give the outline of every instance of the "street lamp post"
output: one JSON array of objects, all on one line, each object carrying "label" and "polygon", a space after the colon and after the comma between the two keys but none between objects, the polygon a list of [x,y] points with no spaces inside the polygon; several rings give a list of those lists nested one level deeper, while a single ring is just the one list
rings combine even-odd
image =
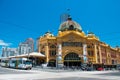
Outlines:
[{"label": "street lamp post", "polygon": [[82,63],[83,61],[82,65],[83,67],[87,67],[87,59],[86,55],[81,55],[80,53],[79,57],[82,58]]},{"label": "street lamp post", "polygon": [[[81,58],[82,61],[83,59],[83,54],[82,56],[80,53],[79,58]],[[82,64],[83,66],[83,63]],[[81,65],[81,64],[80,63],[80,65]]]},{"label": "street lamp post", "polygon": [[58,69],[58,55],[56,58],[56,69]]},{"label": "street lamp post", "polygon": [[89,62],[89,66],[93,71],[93,64],[90,60]]}]

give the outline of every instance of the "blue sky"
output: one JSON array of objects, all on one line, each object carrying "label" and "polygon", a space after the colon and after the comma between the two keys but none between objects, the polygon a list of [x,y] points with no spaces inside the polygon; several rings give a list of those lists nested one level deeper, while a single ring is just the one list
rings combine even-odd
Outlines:
[{"label": "blue sky", "polygon": [[31,37],[35,40],[40,36],[41,36],[46,32],[49,30],[50,31],[54,34],[57,35],[58,30],[60,23],[60,16],[61,14],[66,12],[68,8],[70,9],[70,13],[74,21],[78,22],[82,27],[82,30],[86,33],[88,32],[86,31],[91,31],[95,33],[100,39],[101,41],[105,42],[114,47],[117,45],[120,46],[120,21],[120,0],[0,0],[0,45],[10,45],[10,47],[17,47],[19,43],[24,41],[27,38]]}]

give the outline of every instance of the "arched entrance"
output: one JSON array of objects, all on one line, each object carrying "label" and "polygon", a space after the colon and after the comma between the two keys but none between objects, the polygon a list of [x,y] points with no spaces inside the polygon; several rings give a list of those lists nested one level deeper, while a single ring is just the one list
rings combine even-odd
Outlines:
[{"label": "arched entrance", "polygon": [[56,67],[56,60],[52,59],[50,61],[49,59],[48,66],[51,67]]},{"label": "arched entrance", "polygon": [[71,67],[72,66],[81,66],[81,59],[78,54],[72,52],[72,53],[67,54],[64,58],[64,65],[67,66]]}]

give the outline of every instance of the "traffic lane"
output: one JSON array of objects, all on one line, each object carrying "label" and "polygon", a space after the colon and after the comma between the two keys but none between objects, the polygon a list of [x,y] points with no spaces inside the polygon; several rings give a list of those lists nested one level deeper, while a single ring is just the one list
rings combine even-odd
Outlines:
[{"label": "traffic lane", "polygon": [[107,73],[97,74],[95,75],[100,75],[111,76],[120,76],[120,71],[116,72],[113,71],[112,73]]},{"label": "traffic lane", "polygon": [[[79,77],[69,77],[67,78],[54,78],[42,79],[35,79],[36,80],[110,80],[110,79],[105,79],[95,78],[91,78]],[[111,80],[114,80],[112,78]],[[34,80],[34,79],[33,79],[33,80]]]},{"label": "traffic lane", "polygon": [[29,71],[26,72],[25,70],[15,69],[8,68],[2,67],[0,67],[0,74],[22,74],[31,73],[33,72],[27,72]]}]

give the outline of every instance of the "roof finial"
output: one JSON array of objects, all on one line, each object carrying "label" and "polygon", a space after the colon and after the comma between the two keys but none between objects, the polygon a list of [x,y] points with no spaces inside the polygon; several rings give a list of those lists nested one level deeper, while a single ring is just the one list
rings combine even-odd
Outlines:
[{"label": "roof finial", "polygon": [[69,18],[70,16],[70,9],[68,7],[67,12]]},{"label": "roof finial", "polygon": [[[64,22],[68,20],[68,18],[71,18],[71,16],[70,16],[70,9],[69,8],[65,11],[66,12],[60,15],[60,21],[61,23]],[[70,19],[71,20],[71,19]]]},{"label": "roof finial", "polygon": [[72,20],[70,13],[70,9],[68,7],[67,12],[68,16],[67,20]]}]

